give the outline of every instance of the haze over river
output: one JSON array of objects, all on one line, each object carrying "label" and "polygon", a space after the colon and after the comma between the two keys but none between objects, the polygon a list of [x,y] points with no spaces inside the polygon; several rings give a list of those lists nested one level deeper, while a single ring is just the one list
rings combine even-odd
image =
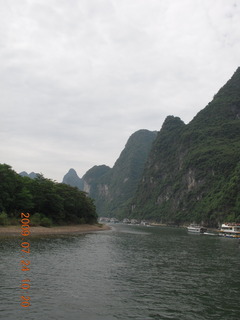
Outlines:
[{"label": "haze over river", "polygon": [[[31,270],[23,272],[21,268],[21,237],[0,237],[0,319],[7,320],[124,320],[130,319],[139,320],[159,319],[190,320],[206,320],[210,319],[227,320],[240,320],[240,251],[239,240],[222,238],[216,236],[188,234],[185,229],[177,228],[133,226],[115,224],[112,230],[79,235],[45,236],[38,237],[28,236],[31,247],[29,258]],[[31,297],[31,306],[24,308],[20,305],[22,295]],[[20,289],[22,279],[30,279],[30,290]]]}]

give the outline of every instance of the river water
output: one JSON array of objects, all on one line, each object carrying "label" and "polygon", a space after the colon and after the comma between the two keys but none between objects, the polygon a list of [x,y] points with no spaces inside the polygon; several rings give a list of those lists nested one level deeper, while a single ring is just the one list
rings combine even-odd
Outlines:
[{"label": "river water", "polygon": [[[22,257],[19,237],[12,238],[0,237],[0,319],[7,320],[113,320],[117,319],[122,320],[134,319],[139,320],[157,319],[194,320],[220,319],[225,320],[240,320],[240,248],[238,240],[213,236],[188,234],[186,230],[179,228],[132,226],[116,224],[112,230],[80,235],[73,235],[29,237],[31,251],[28,257],[31,264],[31,270],[23,272],[20,264]],[[20,305],[22,295],[31,297],[31,305],[25,308]],[[27,291],[21,288],[22,279],[29,279],[30,287]]]}]

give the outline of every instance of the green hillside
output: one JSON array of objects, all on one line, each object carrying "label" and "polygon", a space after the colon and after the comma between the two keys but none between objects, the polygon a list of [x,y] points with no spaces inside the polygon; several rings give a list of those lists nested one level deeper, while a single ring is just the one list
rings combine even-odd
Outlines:
[{"label": "green hillside", "polygon": [[167,117],[154,143],[146,164],[142,178],[137,190],[134,200],[129,207],[129,215],[140,218],[151,219],[170,223],[201,222],[213,227],[223,221],[240,221],[240,195],[239,191],[240,169],[240,68],[238,68],[231,79],[221,88],[212,101],[201,111],[195,117],[187,126],[179,118],[171,116]]}]

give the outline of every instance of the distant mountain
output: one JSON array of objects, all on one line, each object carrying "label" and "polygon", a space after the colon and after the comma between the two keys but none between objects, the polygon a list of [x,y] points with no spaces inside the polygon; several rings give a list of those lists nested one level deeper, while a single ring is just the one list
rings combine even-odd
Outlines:
[{"label": "distant mountain", "polygon": [[106,166],[96,166],[89,170],[83,177],[84,191],[88,192],[90,197],[94,198],[97,209],[99,215],[120,217],[125,215],[125,208],[134,195],[139,181],[143,172],[144,166],[153,142],[155,140],[157,133],[141,129],[130,136],[125,147],[112,169]]},{"label": "distant mountain", "polygon": [[100,195],[102,194],[98,186],[100,185],[102,180],[105,175],[111,171],[111,168],[105,165],[98,165],[100,166],[95,166],[86,172],[82,179],[83,181],[83,190],[88,193],[95,196],[93,197],[96,198]]},{"label": "distant mountain", "polygon": [[32,179],[35,179],[37,177],[37,173],[33,172],[32,171],[29,175],[26,171],[22,171],[24,172],[20,172],[19,175],[24,176],[22,177],[26,176]]},{"label": "distant mountain", "polygon": [[210,226],[215,226],[223,221],[240,221],[240,68],[238,68],[231,79],[224,85],[205,108],[197,114],[187,126],[177,117],[167,116],[149,154],[143,174],[133,201],[129,204],[129,216],[148,219],[171,223],[200,222]]},{"label": "distant mountain", "polygon": [[72,180],[64,179],[65,183],[71,183],[75,179],[75,184],[95,199],[98,215],[122,218],[125,217],[158,221],[165,223],[181,224],[191,222],[202,223],[209,226],[218,226],[222,221],[240,222],[240,69],[239,67],[232,77],[219,91],[208,105],[196,115],[192,121],[186,125],[179,117],[167,116],[159,132],[153,132],[146,130],[140,130],[132,134],[112,169],[106,166],[93,166],[80,180],[75,171],[70,172],[69,176],[73,176]]},{"label": "distant mountain", "polygon": [[143,172],[144,166],[153,142],[157,136],[157,132],[153,132],[142,129],[132,134],[128,140],[124,149],[121,153],[113,168],[103,165],[95,166],[88,170],[81,179],[77,175],[76,171],[72,169],[64,176],[63,183],[69,184],[72,186],[76,186],[80,189],[88,193],[89,196],[95,200],[95,204],[99,215],[120,217],[125,215],[125,209],[134,195],[140,178]]},{"label": "distant mountain", "polygon": [[81,190],[83,190],[83,180],[78,176],[76,171],[75,170],[71,168],[68,172],[63,178],[63,179],[62,183],[67,184],[71,186],[79,188]]}]

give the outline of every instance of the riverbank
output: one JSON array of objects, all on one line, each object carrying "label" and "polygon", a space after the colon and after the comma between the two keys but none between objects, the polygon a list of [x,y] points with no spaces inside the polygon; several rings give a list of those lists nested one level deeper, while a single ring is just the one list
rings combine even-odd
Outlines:
[{"label": "riverbank", "polygon": [[[112,229],[109,226],[100,224],[91,225],[87,224],[83,224],[85,225],[73,225],[67,226],[45,227],[40,227],[42,226],[35,227],[31,227],[30,229],[31,235],[49,235],[68,234],[74,234],[89,233],[99,231],[103,231]],[[21,236],[21,231],[22,230],[20,226],[9,226],[5,227],[0,227],[0,236],[3,235]]]}]

